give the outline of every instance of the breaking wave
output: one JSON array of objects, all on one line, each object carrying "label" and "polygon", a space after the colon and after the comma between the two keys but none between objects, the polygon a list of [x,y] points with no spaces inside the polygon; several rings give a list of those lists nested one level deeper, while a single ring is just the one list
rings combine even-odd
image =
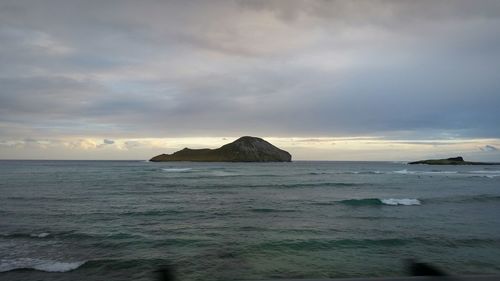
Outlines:
[{"label": "breaking wave", "polygon": [[406,169],[401,170],[393,171],[394,174],[399,174],[418,175],[447,175],[458,174],[458,171],[410,171]]},{"label": "breaking wave", "polygon": [[403,170],[399,170],[391,172],[392,174],[409,175],[415,175],[422,176],[420,175],[429,176],[438,175],[451,176],[455,176],[476,177],[482,177],[491,178],[500,177],[500,170],[488,170],[466,171],[443,171],[439,170],[427,171],[415,171],[404,169]]},{"label": "breaking wave", "polygon": [[34,233],[30,234],[31,237],[44,238],[50,235],[50,233],[46,232],[42,232],[44,233]]},{"label": "breaking wave", "polygon": [[52,234],[47,232],[43,232],[41,233],[28,233],[30,234],[22,233],[0,233],[0,237],[22,238],[45,238],[51,235]]},{"label": "breaking wave", "polygon": [[283,209],[265,208],[253,208],[249,210],[253,212],[264,213],[281,212],[297,212],[297,210],[287,209]]},{"label": "breaking wave", "polygon": [[470,171],[470,173],[485,174],[500,174],[500,170],[480,170],[476,171]]},{"label": "breaking wave", "polygon": [[74,270],[86,263],[86,261],[63,262],[59,261],[38,259],[28,258],[18,258],[20,259],[3,260],[5,259],[0,260],[0,272],[5,272],[15,270],[35,270],[49,272],[66,272]]},{"label": "breaking wave", "polygon": [[472,171],[468,172],[473,176],[478,177],[482,177],[491,178],[500,177],[500,171],[498,170],[480,170],[476,171]]},{"label": "breaking wave", "polygon": [[240,174],[232,172],[223,171],[217,170],[213,171],[212,171],[211,175],[217,177],[233,177],[240,176]]},{"label": "breaking wave", "polygon": [[416,205],[421,205],[421,204],[420,200],[416,199],[398,199],[391,198],[387,199],[380,199],[381,202],[386,205],[390,205],[394,206],[401,205],[407,206]]},{"label": "breaking wave", "polygon": [[386,199],[372,198],[368,198],[364,199],[353,199],[343,200],[339,202],[346,205],[355,206],[379,206],[383,205],[396,206],[400,205],[407,206],[417,205],[421,205],[421,201],[417,199],[400,199],[390,198]]},{"label": "breaking wave", "polygon": [[192,170],[192,168],[163,168],[162,170],[166,172],[187,172]]}]

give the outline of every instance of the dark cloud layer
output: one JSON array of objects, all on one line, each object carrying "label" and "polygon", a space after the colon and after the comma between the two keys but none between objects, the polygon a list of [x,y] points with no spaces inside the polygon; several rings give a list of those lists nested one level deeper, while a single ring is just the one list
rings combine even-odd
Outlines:
[{"label": "dark cloud layer", "polygon": [[129,137],[208,136],[248,134],[282,136],[379,136],[415,139],[461,137],[467,138],[500,137],[500,71],[500,1],[165,1],[31,1],[13,0],[0,2],[0,134],[7,139],[34,137],[75,136]]}]

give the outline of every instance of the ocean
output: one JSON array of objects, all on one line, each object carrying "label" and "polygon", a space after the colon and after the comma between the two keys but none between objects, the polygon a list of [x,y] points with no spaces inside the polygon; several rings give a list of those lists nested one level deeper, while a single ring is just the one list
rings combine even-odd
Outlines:
[{"label": "ocean", "polygon": [[500,274],[500,166],[430,166],[388,162],[327,162],[299,161],[288,163],[151,163],[143,161],[0,161],[0,280],[154,280],[156,270],[169,266],[174,269],[178,280],[250,280],[288,278],[390,277],[407,275],[404,261],[411,259],[431,263],[453,274]]}]

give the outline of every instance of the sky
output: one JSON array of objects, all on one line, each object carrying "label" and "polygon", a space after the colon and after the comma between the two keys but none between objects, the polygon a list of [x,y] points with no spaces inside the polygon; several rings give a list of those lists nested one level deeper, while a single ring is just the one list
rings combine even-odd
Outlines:
[{"label": "sky", "polygon": [[295,160],[377,160],[400,161],[461,155],[471,160],[500,161],[500,1],[438,0],[402,1],[342,1],[306,0],[203,1],[1,0],[0,5],[0,159],[147,159],[159,153],[170,153],[183,148],[215,148],[244,135],[259,136],[290,152]]}]

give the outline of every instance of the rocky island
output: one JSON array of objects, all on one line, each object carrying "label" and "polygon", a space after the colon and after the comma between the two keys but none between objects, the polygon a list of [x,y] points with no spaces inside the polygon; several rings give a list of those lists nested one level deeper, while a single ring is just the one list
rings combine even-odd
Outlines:
[{"label": "rocky island", "polygon": [[270,143],[260,138],[256,137],[244,136],[233,142],[216,149],[193,149],[185,148],[172,154],[162,154],[149,159],[153,162],[180,161],[213,162],[291,162],[291,154],[274,146]]},{"label": "rocky island", "polygon": [[500,165],[500,163],[494,163],[476,162],[464,161],[463,157],[459,156],[457,157],[450,158],[444,159],[435,159],[423,160],[412,162],[407,163],[410,164],[419,164],[438,165]]}]

